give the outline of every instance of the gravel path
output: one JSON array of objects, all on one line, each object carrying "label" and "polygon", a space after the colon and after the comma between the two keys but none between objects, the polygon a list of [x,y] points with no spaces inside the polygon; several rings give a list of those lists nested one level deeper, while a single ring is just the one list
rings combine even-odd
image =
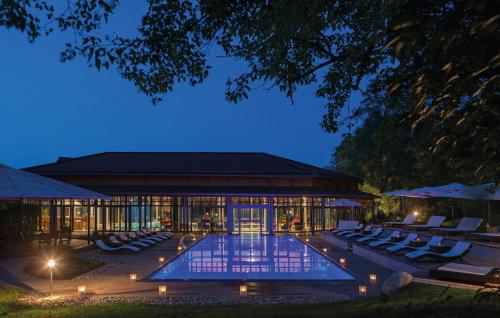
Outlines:
[{"label": "gravel path", "polygon": [[219,305],[256,304],[260,305],[279,304],[309,304],[344,301],[349,298],[340,296],[258,296],[250,296],[242,297],[234,296],[216,297],[194,296],[147,296],[125,297],[94,296],[92,297],[55,297],[53,298],[41,296],[30,295],[20,299],[20,301],[26,304],[35,305],[45,307],[53,307],[67,305],[91,305],[117,303],[164,305]]}]

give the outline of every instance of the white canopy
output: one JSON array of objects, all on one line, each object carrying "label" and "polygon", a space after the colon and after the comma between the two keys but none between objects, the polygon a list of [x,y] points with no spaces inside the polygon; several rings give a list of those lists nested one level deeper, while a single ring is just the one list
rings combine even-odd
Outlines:
[{"label": "white canopy", "polygon": [[500,200],[500,190],[493,193],[489,190],[495,186],[492,183],[475,186],[470,186],[458,183],[453,183],[435,187],[426,187],[409,190],[403,190],[387,192],[383,195],[394,196],[412,197],[423,198],[453,198],[475,200]]},{"label": "white canopy", "polygon": [[14,169],[0,163],[0,200],[5,200],[12,199],[16,200],[23,199],[37,199],[41,200],[48,199],[96,199],[111,200],[111,197],[95,192],[86,189],[31,173],[22,170]]},{"label": "white canopy", "polygon": [[353,201],[346,199],[340,199],[330,202],[328,202],[324,205],[332,207],[361,207],[362,205],[361,203],[354,201]]}]

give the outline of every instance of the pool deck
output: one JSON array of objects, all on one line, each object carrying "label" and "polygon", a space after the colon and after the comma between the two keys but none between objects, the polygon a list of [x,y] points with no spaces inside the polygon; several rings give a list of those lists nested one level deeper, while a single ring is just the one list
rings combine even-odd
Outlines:
[{"label": "pool deck", "polygon": [[[145,282],[139,281],[160,267],[158,259],[161,255],[167,260],[177,255],[177,248],[179,237],[171,240],[160,243],[136,254],[101,254],[97,249],[81,252],[80,255],[86,258],[102,261],[105,265],[92,271],[70,280],[55,280],[53,287],[54,295],[65,297],[77,295],[77,285],[86,285],[87,295],[92,296],[122,297],[157,296],[159,283],[155,282]],[[357,281],[323,282],[314,281],[270,282],[248,282],[248,296],[294,296],[329,297],[341,299],[352,299],[358,297],[358,285],[363,284],[368,287],[368,295],[377,295],[380,291],[382,282],[392,271],[347,252],[334,249],[326,253],[333,261],[337,261],[339,257],[345,257],[347,261],[344,268],[358,279]],[[49,280],[36,278],[24,273],[23,268],[29,262],[30,256],[0,259],[0,284],[22,287],[26,289],[31,289],[39,293],[48,294],[49,290]],[[168,282],[168,296],[239,296],[239,288],[240,282],[216,282]],[[318,235],[311,238],[309,244],[321,250],[323,244]],[[370,273],[376,273],[378,277],[377,284],[370,284],[368,277]],[[138,282],[130,282],[129,273],[137,273]]]}]

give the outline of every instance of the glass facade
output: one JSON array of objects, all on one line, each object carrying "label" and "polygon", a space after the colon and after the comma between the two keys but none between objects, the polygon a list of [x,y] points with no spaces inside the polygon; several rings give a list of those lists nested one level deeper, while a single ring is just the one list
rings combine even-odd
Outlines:
[{"label": "glass facade", "polygon": [[325,204],[336,199],[331,197],[274,196],[114,196],[111,201],[84,200],[58,200],[42,202],[40,229],[46,232],[59,231],[64,227],[70,228],[75,234],[79,233],[135,231],[147,227],[153,230],[161,230],[183,232],[214,232],[235,234],[244,233],[257,233],[268,234],[284,232],[306,232],[327,230],[335,227],[340,219],[362,220],[365,213],[371,211],[370,201],[365,201],[363,208],[350,209],[329,207]]}]

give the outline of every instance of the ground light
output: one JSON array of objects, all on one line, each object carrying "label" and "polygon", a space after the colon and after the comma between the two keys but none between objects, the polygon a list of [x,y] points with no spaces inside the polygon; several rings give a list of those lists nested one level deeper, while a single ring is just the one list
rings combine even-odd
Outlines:
[{"label": "ground light", "polygon": [[321,250],[325,253],[329,252],[327,251],[329,250],[325,247]]},{"label": "ground light", "polygon": [[137,278],[137,274],[135,273],[130,273],[129,278],[131,282],[136,282]]},{"label": "ground light", "polygon": [[247,285],[246,283],[242,283],[239,288],[240,294],[240,296],[247,296]]},{"label": "ground light", "polygon": [[367,292],[367,286],[363,285],[359,285],[359,295],[362,296],[366,296]]},{"label": "ground light", "polygon": [[163,264],[165,262],[165,258],[162,256],[161,255],[158,259],[160,264]]},{"label": "ground light", "polygon": [[182,251],[183,247],[182,249],[182,246],[179,245],[177,248],[178,251]]},{"label": "ground light", "polygon": [[370,274],[369,277],[370,282],[372,283],[376,283],[377,279],[377,275],[375,274]]},{"label": "ground light", "polygon": [[53,259],[49,259],[47,265],[49,269],[50,275],[50,296],[52,296],[52,292],[53,278],[53,269],[55,268],[56,264],[55,260]]},{"label": "ground light", "polygon": [[77,289],[78,291],[78,295],[80,296],[84,296],[86,293],[86,285],[79,285]]},{"label": "ground light", "polygon": [[158,290],[160,296],[165,296],[167,292],[167,285],[159,285]]},{"label": "ground light", "polygon": [[339,262],[341,265],[345,265],[346,261],[347,260],[343,257],[341,257],[339,258]]}]

